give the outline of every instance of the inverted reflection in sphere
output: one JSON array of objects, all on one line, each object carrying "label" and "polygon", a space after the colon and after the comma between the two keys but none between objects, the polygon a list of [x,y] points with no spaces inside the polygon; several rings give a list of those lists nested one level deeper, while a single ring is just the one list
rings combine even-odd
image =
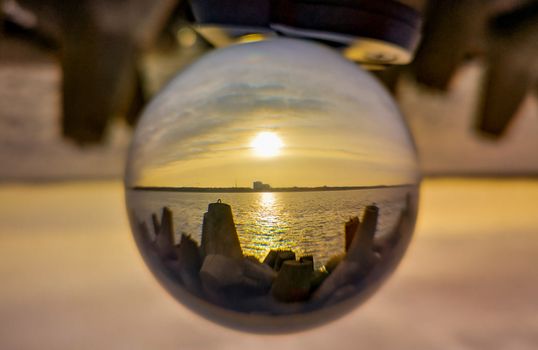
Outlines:
[{"label": "inverted reflection in sphere", "polygon": [[147,264],[164,287],[179,301],[196,312],[224,325],[257,332],[289,332],[323,324],[347,312],[367,298],[399,262],[411,237],[416,216],[419,177],[414,147],[396,105],[387,93],[370,75],[328,48],[316,44],[287,39],[277,39],[234,46],[208,54],[179,75],[152,101],[142,116],[131,147],[126,178],[126,198],[134,237]]}]

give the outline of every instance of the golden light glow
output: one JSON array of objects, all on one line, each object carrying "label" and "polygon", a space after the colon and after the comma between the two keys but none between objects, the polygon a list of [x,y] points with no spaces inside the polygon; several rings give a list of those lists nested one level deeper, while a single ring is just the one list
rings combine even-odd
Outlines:
[{"label": "golden light glow", "polygon": [[176,38],[181,47],[185,48],[189,48],[195,45],[197,41],[197,36],[196,32],[192,29],[188,27],[184,26],[186,27],[181,27],[176,33]]},{"label": "golden light glow", "polygon": [[268,36],[263,34],[257,33],[252,33],[254,34],[250,34],[244,35],[237,39],[237,42],[240,43],[244,43],[260,41],[265,40]]},{"label": "golden light glow", "polygon": [[281,149],[284,145],[282,141],[275,132],[260,132],[252,141],[250,145],[255,155],[262,157],[273,157],[279,155]]},{"label": "golden light glow", "polygon": [[275,202],[275,194],[271,192],[262,192],[261,195],[260,201],[263,208],[271,208],[274,206]]}]

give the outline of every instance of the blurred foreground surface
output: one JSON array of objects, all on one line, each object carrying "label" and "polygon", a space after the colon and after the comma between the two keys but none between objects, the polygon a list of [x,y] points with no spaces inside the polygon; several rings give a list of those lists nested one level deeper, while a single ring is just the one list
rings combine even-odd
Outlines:
[{"label": "blurred foreground surface", "polygon": [[538,180],[482,180],[437,179],[425,181],[422,188],[418,225],[414,240],[398,271],[371,300],[347,316],[324,327],[303,333],[275,337],[244,334],[222,328],[200,318],[172,300],[156,282],[143,264],[131,238],[124,207],[122,185],[118,182],[94,182],[39,185],[0,185],[0,349],[235,349],[327,349],[329,345],[343,349],[359,348],[392,349],[536,349],[538,345],[538,226]]}]

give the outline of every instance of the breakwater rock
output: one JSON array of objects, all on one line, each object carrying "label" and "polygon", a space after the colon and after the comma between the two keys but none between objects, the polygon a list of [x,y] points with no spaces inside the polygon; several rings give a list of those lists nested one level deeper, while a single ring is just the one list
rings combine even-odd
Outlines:
[{"label": "breakwater rock", "polygon": [[399,240],[401,228],[406,224],[406,208],[402,212],[393,233],[381,239],[376,237],[380,209],[374,205],[367,206],[361,219],[357,216],[353,217],[343,225],[344,246],[341,253],[337,253],[318,269],[314,269],[314,255],[299,256],[290,249],[270,250],[262,261],[252,256],[245,256],[242,250],[233,217],[231,206],[220,201],[209,204],[203,219],[200,245],[189,235],[181,233],[179,243],[175,242],[172,211],[164,206],[160,218],[155,214],[150,215],[150,226],[143,220],[137,224],[144,240],[148,240],[153,256],[160,261],[175,280],[193,295],[217,305],[239,311],[275,314],[287,314],[312,310],[339,302],[358,293],[367,277],[379,264]]}]

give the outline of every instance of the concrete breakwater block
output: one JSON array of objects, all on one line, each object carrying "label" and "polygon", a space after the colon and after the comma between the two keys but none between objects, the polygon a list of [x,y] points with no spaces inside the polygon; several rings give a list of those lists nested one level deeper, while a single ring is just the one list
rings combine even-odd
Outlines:
[{"label": "concrete breakwater block", "polygon": [[245,258],[242,262],[245,279],[245,283],[254,288],[263,290],[268,291],[277,275],[277,273],[271,268],[268,265],[260,263],[259,261]]},{"label": "concrete breakwater block", "polygon": [[209,203],[208,210],[204,215],[203,220],[201,244],[201,249],[203,256],[212,255],[220,255],[232,258],[242,258],[243,254],[237,234],[232,212],[230,205],[219,202],[213,203]]},{"label": "concrete breakwater block", "polygon": [[204,287],[211,289],[221,289],[235,285],[240,285],[244,278],[244,272],[240,260],[230,258],[226,256],[217,254],[208,254],[204,259],[200,271],[200,278]]},{"label": "concrete breakwater block", "polygon": [[141,238],[147,243],[153,242],[152,241],[146,222],[142,221],[139,222],[137,222],[137,225],[139,230],[141,234]]},{"label": "concrete breakwater block", "polygon": [[308,256],[303,256],[299,258],[299,261],[302,262],[311,261],[313,266],[314,264],[314,259],[313,255],[306,255]]},{"label": "concrete breakwater block", "polygon": [[202,259],[200,251],[198,246],[196,242],[188,235],[182,234],[180,242],[175,248],[178,261],[193,271],[197,273],[200,271],[202,264]]},{"label": "concrete breakwater block", "polygon": [[[380,260],[379,256],[374,250],[374,238],[377,228],[377,224],[379,213],[378,207],[374,205],[366,206],[362,220],[359,225],[347,252],[339,264],[336,262],[336,257],[331,258],[325,268],[331,273],[321,284],[312,296],[312,300],[319,301],[327,300],[332,295],[338,293],[340,289],[355,285],[365,278],[365,277]],[[331,270],[326,267],[329,266]]]},{"label": "concrete breakwater block", "polygon": [[316,290],[324,281],[329,275],[329,271],[319,269],[314,271],[311,277],[311,292]]},{"label": "concrete breakwater block", "polygon": [[176,249],[177,263],[175,260],[173,270],[175,274],[181,281],[187,290],[195,294],[199,294],[201,285],[200,284],[200,279],[199,275],[202,264],[202,259],[198,245],[191,237],[184,234],[182,234],[180,243],[175,247]]},{"label": "concrete breakwater block", "polygon": [[168,207],[163,207],[162,212],[161,218],[161,222],[158,233],[155,240],[155,246],[158,253],[163,259],[175,259],[176,255],[174,245],[174,240],[173,219],[172,212]]},{"label": "concrete breakwater block", "polygon": [[311,282],[313,271],[313,265],[312,261],[306,261],[302,262],[293,260],[288,260],[283,262],[283,263],[277,277],[274,282],[271,291],[272,295],[278,300],[284,302],[295,302],[304,301],[308,299],[310,295]]},{"label": "concrete breakwater block", "polygon": [[175,246],[175,249],[177,260],[170,260],[167,262],[167,266],[174,274],[174,275],[180,279],[186,289],[195,294],[200,294],[201,286],[199,274],[202,264],[202,260],[198,245],[189,235],[182,234],[181,239],[179,244]]},{"label": "concrete breakwater block", "polygon": [[211,291],[233,291],[239,294],[259,294],[268,292],[276,276],[276,272],[266,265],[248,258],[236,259],[231,258],[221,255],[214,254],[206,256],[201,267],[199,275],[205,289]]},{"label": "concrete breakwater block", "polygon": [[326,300],[339,290],[347,285],[352,284],[362,277],[361,270],[358,262],[343,260],[336,268],[321,284],[317,290],[313,294],[311,299],[314,301],[321,301]]},{"label": "concrete breakwater block", "polygon": [[362,221],[348,249],[345,259],[349,261],[354,261],[365,267],[364,265],[369,265],[376,261],[376,256],[373,250],[374,237],[377,229],[377,224],[379,213],[378,207],[374,205],[366,206]]},{"label": "concrete breakwater block", "polygon": [[406,223],[407,215],[406,211],[407,210],[403,209],[393,230],[387,235],[382,238],[374,240],[374,245],[373,250],[377,253],[382,257],[388,254],[393,249],[397,246],[400,241],[402,237],[402,232],[404,232],[404,227]]},{"label": "concrete breakwater block", "polygon": [[177,282],[181,284],[181,286],[194,295],[201,297],[203,296],[200,279],[198,275],[198,271],[193,274],[190,269],[185,267],[185,265],[176,260],[165,260],[164,263],[166,267],[173,275]]},{"label": "concrete breakwater block", "polygon": [[325,265],[325,270],[326,268],[327,272],[332,273],[340,263],[345,257],[345,254],[341,254],[333,256],[332,256]]},{"label": "concrete breakwater block", "polygon": [[278,254],[278,250],[270,250],[268,254],[266,256],[263,261],[263,264],[265,264],[272,268],[274,268],[276,260]]},{"label": "concrete breakwater block", "polygon": [[275,271],[279,271],[284,261],[292,260],[295,261],[296,257],[295,253],[290,250],[271,250],[264,259],[263,263],[269,266],[275,270]]},{"label": "concrete breakwater block", "polygon": [[154,212],[151,217],[153,229],[153,231],[155,234],[156,236],[160,231],[160,223],[158,218],[156,214]]},{"label": "concrete breakwater block", "polygon": [[345,223],[345,249],[346,253],[348,251],[352,241],[356,234],[360,224],[359,218],[356,216],[351,218],[350,219],[350,220]]},{"label": "concrete breakwater block", "polygon": [[349,285],[345,285],[340,288],[335,290],[334,294],[330,295],[330,297],[325,301],[324,305],[327,306],[334,305],[346,300],[347,299],[351,298],[359,293],[359,287],[353,285],[347,284]]},{"label": "concrete breakwater block", "polygon": [[374,250],[382,256],[387,255],[388,252],[393,249],[399,244],[403,237],[404,232],[412,230],[409,226],[413,220],[411,219],[412,213],[412,198],[410,194],[411,193],[407,193],[405,199],[405,204],[401,211],[395,226],[392,231],[388,234],[380,238],[376,237],[374,241]]},{"label": "concrete breakwater block", "polygon": [[284,263],[284,262],[289,261],[295,261],[296,257],[295,253],[294,252],[290,250],[285,250],[287,251],[278,251],[275,261],[274,268],[275,271],[279,271]]}]

